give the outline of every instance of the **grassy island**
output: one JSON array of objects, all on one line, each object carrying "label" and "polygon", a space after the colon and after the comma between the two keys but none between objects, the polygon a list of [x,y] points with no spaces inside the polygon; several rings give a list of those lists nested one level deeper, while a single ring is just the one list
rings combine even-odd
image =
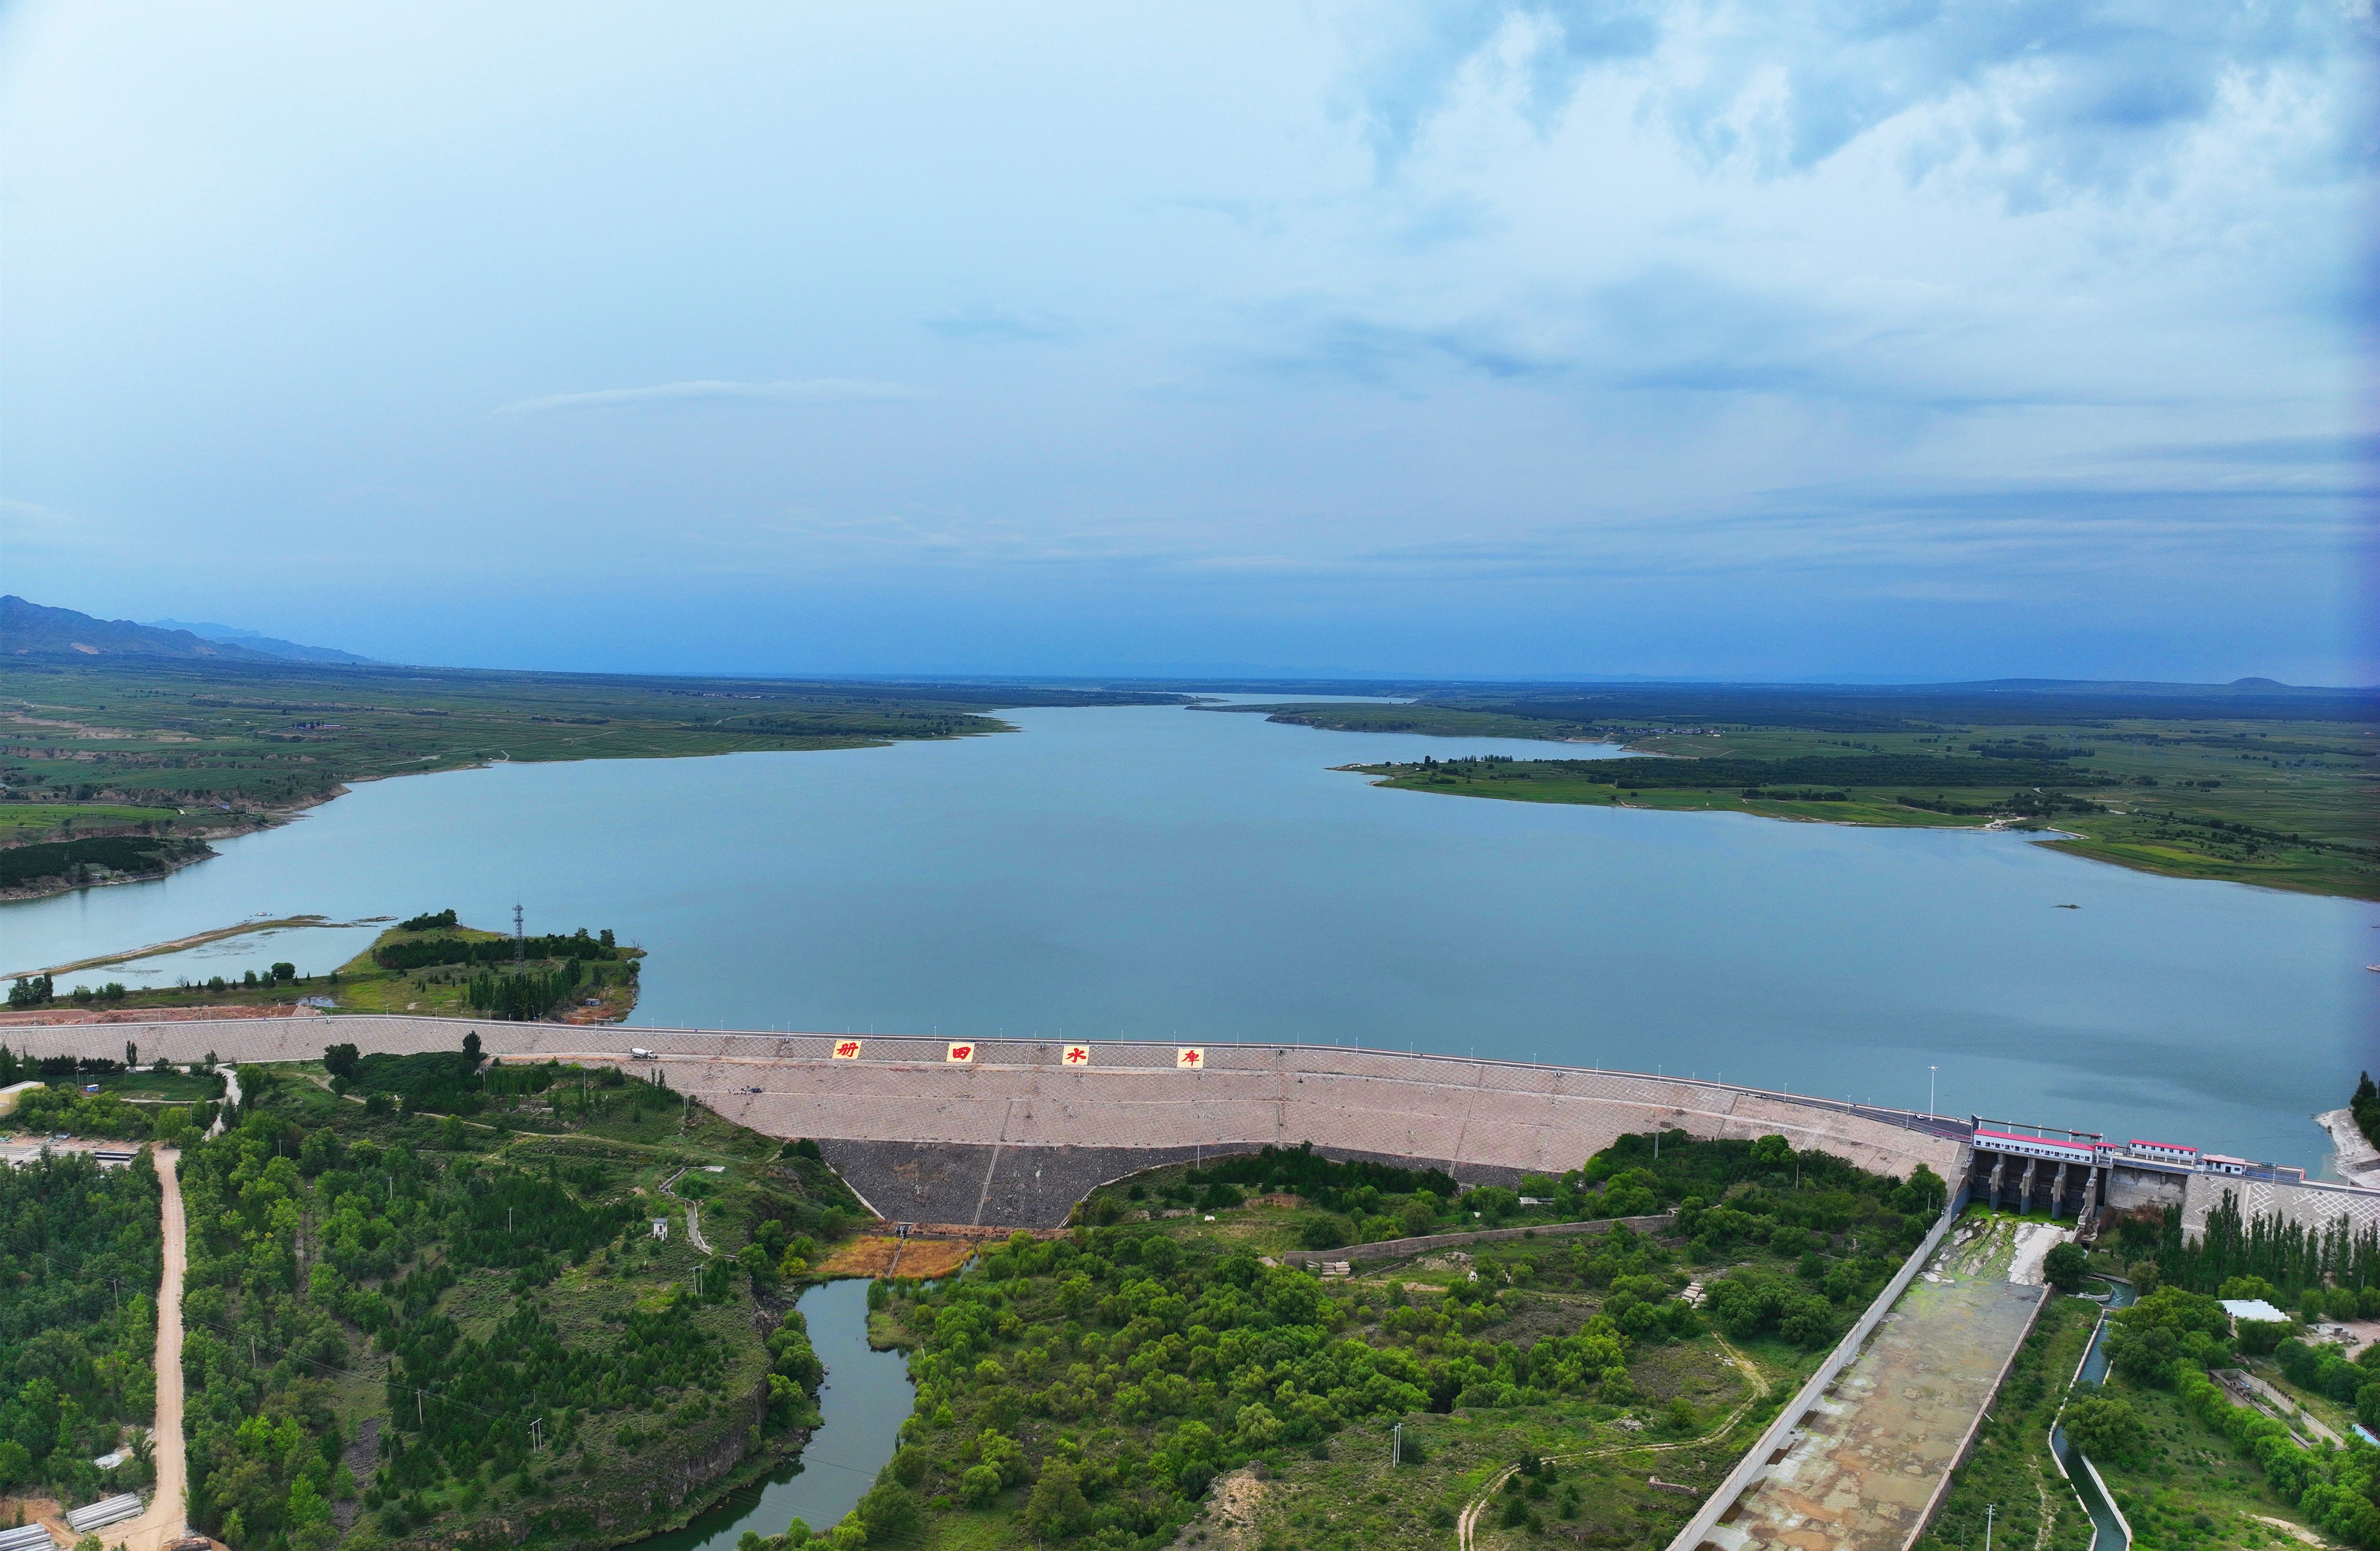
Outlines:
[{"label": "grassy island", "polygon": [[607,1023],[623,1020],[635,1005],[644,950],[618,943],[613,929],[527,937],[517,943],[511,934],[461,926],[453,909],[407,919],[390,927],[333,976],[335,1005],[343,1011],[507,1018],[560,1017],[569,1022]]}]

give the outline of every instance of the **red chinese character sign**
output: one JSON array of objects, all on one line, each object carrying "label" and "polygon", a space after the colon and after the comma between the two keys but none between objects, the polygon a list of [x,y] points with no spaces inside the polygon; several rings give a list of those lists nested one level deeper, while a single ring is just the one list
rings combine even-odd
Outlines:
[{"label": "red chinese character sign", "polygon": [[946,1061],[953,1063],[973,1063],[976,1054],[976,1046],[970,1042],[952,1042],[947,1047]]},{"label": "red chinese character sign", "polygon": [[1064,1047],[1062,1056],[1062,1063],[1071,1066],[1087,1066],[1090,1062],[1090,1053],[1087,1047],[1076,1045]]},{"label": "red chinese character sign", "polygon": [[844,1060],[856,1060],[859,1058],[862,1043],[860,1039],[851,1038],[836,1042],[832,1048],[832,1059]]},{"label": "red chinese character sign", "polygon": [[1203,1048],[1177,1048],[1177,1068],[1184,1070],[1196,1070],[1203,1068],[1206,1063]]}]

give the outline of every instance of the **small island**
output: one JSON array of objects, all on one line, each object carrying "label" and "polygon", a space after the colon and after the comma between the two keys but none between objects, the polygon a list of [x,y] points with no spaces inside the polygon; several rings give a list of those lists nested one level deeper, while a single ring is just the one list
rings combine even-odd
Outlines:
[{"label": "small island", "polygon": [[140,960],[255,933],[333,925],[318,915],[250,922],[124,952],[10,975],[6,1007],[17,1023],[119,1022],[170,1015],[278,1016],[307,1011],[403,1013],[606,1024],[625,1020],[637,1004],[643,948],[620,943],[613,928],[534,936],[465,927],[452,909],[418,915],[385,927],[370,947],[328,974],[304,974],[294,961],[274,962],[265,968],[145,988],[99,975]]},{"label": "small island", "polygon": [[636,1005],[642,948],[620,945],[613,929],[522,937],[463,926],[453,909],[407,918],[382,932],[371,947],[342,965],[332,978],[336,1010],[593,1024],[620,1022]]}]

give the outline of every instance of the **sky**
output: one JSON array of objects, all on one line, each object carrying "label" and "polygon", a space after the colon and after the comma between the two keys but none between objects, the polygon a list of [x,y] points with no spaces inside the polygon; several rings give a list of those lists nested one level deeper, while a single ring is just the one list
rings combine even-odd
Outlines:
[{"label": "sky", "polygon": [[1118,6],[204,4],[138,8],[33,1],[0,8],[0,589],[109,617],[202,619],[406,661],[640,672],[1954,679],[2003,675],[2380,683],[2380,398],[2374,394],[2380,52],[2370,0],[1889,0]]}]

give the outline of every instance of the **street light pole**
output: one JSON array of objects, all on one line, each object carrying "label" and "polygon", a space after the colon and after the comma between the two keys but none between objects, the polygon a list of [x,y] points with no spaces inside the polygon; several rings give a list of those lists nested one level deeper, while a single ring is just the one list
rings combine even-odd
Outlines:
[{"label": "street light pole", "polygon": [[1936,1074],[1938,1071],[1938,1066],[1929,1064],[1929,1091],[1928,1112],[1929,1118],[1934,1114],[1936,1103]]}]

